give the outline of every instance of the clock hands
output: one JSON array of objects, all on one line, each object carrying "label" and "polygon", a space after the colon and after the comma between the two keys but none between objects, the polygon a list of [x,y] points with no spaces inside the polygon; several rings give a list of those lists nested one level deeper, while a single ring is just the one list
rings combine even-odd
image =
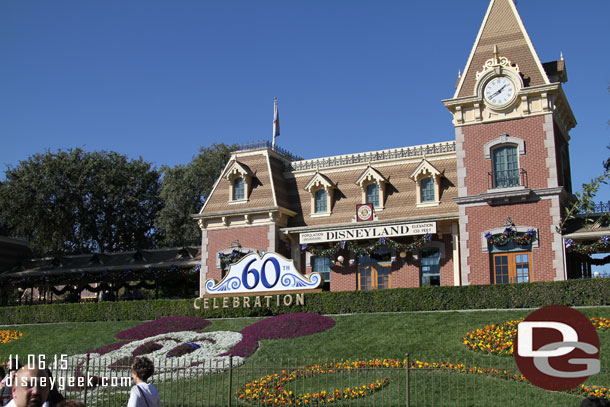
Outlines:
[{"label": "clock hands", "polygon": [[493,94],[489,96],[488,95],[488,99],[492,99],[498,95],[506,88],[507,84],[505,84]]}]

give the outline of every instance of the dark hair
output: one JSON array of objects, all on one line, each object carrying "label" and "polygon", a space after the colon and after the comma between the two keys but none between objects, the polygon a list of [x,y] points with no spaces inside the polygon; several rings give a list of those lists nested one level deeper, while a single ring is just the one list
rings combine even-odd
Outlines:
[{"label": "dark hair", "polygon": [[132,365],[132,369],[136,374],[139,379],[146,381],[151,377],[154,372],[154,364],[149,358],[145,357],[137,357],[134,361]]},{"label": "dark hair", "polygon": [[5,370],[1,365],[0,368],[0,378],[4,378],[6,376],[6,372]]},{"label": "dark hair", "polygon": [[13,358],[8,361],[7,362],[7,366],[9,370],[9,372],[12,371],[16,371],[23,367],[23,365],[15,358]]},{"label": "dark hair", "polygon": [[86,405],[82,402],[78,400],[63,400],[56,406],[59,407],[86,407]]},{"label": "dark hair", "polygon": [[582,401],[581,403],[581,407],[610,407],[610,400],[607,399],[590,396]]}]

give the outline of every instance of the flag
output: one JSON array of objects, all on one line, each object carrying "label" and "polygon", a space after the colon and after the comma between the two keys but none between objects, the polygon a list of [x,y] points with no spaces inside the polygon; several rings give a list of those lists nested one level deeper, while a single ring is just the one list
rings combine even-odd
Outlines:
[{"label": "flag", "polygon": [[275,146],[275,138],[279,136],[280,134],[280,125],[279,120],[278,103],[277,98],[274,98],[274,109],[273,130],[273,146]]}]

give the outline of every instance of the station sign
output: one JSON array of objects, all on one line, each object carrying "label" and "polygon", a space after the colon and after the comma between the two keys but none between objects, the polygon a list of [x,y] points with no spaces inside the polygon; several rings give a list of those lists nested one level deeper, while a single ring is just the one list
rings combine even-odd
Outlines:
[{"label": "station sign", "polygon": [[435,234],[437,229],[436,222],[422,222],[420,223],[400,223],[383,226],[371,226],[326,230],[311,232],[300,233],[299,238],[300,244],[308,244],[339,241],[347,241],[354,240],[373,239],[414,235]]}]

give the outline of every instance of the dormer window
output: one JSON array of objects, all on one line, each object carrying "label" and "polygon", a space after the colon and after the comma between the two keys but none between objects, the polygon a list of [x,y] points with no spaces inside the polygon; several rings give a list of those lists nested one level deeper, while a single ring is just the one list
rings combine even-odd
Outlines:
[{"label": "dormer window", "polygon": [[369,184],[366,188],[366,203],[374,204],[373,205],[374,208],[379,208],[379,185],[375,183],[376,184]]},{"label": "dormer window", "polygon": [[421,184],[420,188],[421,192],[421,202],[423,203],[430,202],[434,202],[435,200],[434,181],[432,177],[431,177],[421,179]]},{"label": "dormer window", "polygon": [[419,207],[432,206],[436,206],[440,204],[440,194],[441,172],[433,166],[430,162],[425,159],[423,159],[415,170],[411,173],[410,178],[416,182],[416,194],[417,198],[416,205]]},{"label": "dormer window", "polygon": [[315,213],[326,213],[328,210],[328,201],[327,203],[328,198],[328,194],[326,190],[324,189],[318,189],[315,193]]},{"label": "dormer window", "polygon": [[248,195],[250,190],[253,174],[247,166],[234,160],[229,166],[229,169],[225,172],[225,177],[229,182],[230,187],[229,202],[230,204],[235,203],[244,203],[248,201]]},{"label": "dormer window", "polygon": [[244,193],[245,183],[243,177],[239,177],[234,179],[233,186],[233,200],[235,201],[240,200],[244,200],[245,198],[245,191]]},{"label": "dormer window", "polygon": [[334,183],[326,176],[318,172],[317,172],[304,188],[311,194],[311,211],[310,216],[330,216],[332,209],[332,201],[334,190],[336,187]]},{"label": "dormer window", "polygon": [[368,203],[373,204],[374,208],[379,211],[384,209],[384,205],[385,187],[388,182],[386,178],[378,171],[369,165],[366,170],[362,173],[356,182],[360,187],[362,191],[362,203]]}]

